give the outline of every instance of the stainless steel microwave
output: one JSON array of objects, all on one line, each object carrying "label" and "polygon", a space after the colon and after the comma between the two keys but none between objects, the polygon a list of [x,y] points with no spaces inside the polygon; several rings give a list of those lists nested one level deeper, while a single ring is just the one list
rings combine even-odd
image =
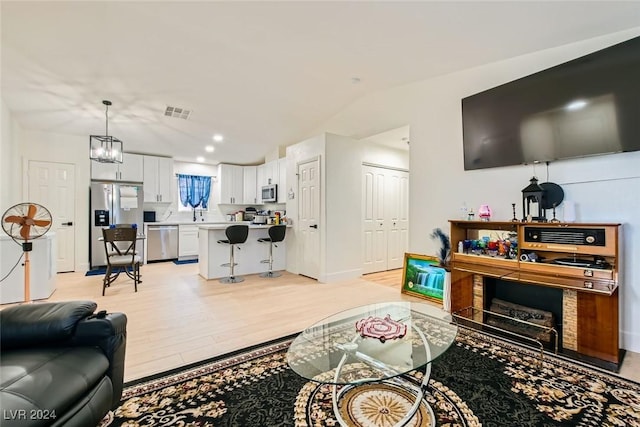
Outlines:
[{"label": "stainless steel microwave", "polygon": [[271,185],[263,186],[262,188],[261,195],[261,199],[263,203],[273,203],[277,202],[277,187],[276,183]]}]

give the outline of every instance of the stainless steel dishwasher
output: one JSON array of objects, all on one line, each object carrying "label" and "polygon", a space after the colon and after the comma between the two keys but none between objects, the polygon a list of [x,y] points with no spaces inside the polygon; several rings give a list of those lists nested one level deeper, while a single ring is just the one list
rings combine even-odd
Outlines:
[{"label": "stainless steel dishwasher", "polygon": [[149,225],[147,231],[147,261],[171,260],[178,258],[178,238],[179,234],[177,225]]}]

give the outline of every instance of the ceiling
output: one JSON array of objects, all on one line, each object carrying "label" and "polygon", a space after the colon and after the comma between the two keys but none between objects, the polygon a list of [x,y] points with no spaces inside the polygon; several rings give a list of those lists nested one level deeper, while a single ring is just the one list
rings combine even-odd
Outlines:
[{"label": "ceiling", "polygon": [[[102,100],[110,100],[109,134],[123,140],[125,151],[171,156],[177,160],[193,162],[202,155],[205,163],[258,164],[280,147],[298,142],[357,99],[373,92],[495,61],[635,27],[640,21],[640,1],[445,2],[289,1],[110,2],[2,1],[0,5],[1,23],[1,68],[2,98],[18,123],[25,129],[86,136],[93,134],[105,134],[105,112]],[[192,111],[188,120],[164,116],[167,105]],[[224,135],[224,142],[211,141],[215,132]],[[213,153],[204,152],[206,144],[216,146]],[[397,139],[408,137],[390,132]]]}]

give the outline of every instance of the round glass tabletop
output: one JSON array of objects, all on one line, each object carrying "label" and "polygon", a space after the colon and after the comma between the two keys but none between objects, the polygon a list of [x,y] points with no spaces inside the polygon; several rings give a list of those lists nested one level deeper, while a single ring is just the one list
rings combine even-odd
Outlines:
[{"label": "round glass tabletop", "polygon": [[457,327],[453,322],[449,314],[431,305],[411,302],[391,302],[367,305],[340,312],[322,320],[306,329],[295,338],[288,350],[287,356],[290,367],[303,378],[325,383],[342,384],[351,384],[388,379],[422,367],[438,358],[452,345],[457,334]]}]

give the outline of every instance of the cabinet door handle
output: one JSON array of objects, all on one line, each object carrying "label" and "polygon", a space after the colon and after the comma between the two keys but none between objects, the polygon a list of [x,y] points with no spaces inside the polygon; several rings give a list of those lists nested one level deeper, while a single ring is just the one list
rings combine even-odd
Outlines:
[{"label": "cabinet door handle", "polygon": [[308,226],[311,228],[317,229],[318,227],[318,225],[316,224]]}]

